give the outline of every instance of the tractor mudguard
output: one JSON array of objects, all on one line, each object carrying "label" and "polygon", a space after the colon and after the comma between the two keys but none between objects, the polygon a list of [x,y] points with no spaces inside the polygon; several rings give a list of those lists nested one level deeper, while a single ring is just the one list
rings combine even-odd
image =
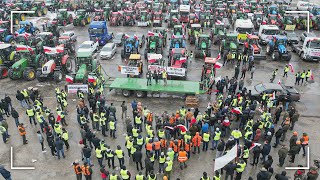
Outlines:
[{"label": "tractor mudguard", "polygon": [[61,61],[62,65],[66,64],[67,59],[68,61],[69,55],[65,55],[63,56]]}]

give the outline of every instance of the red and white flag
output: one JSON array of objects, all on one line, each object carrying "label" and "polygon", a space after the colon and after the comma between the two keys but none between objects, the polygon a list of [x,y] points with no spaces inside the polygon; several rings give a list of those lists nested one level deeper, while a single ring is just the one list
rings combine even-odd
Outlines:
[{"label": "red and white flag", "polygon": [[278,82],[279,86],[281,84],[281,80],[279,78]]},{"label": "red and white flag", "polygon": [[183,132],[185,132],[189,130],[186,128],[187,127],[181,124],[177,125],[176,128],[178,128]]},{"label": "red and white flag", "polygon": [[72,76],[66,75],[66,82],[71,83],[73,83],[73,77]]},{"label": "red and white flag", "polygon": [[163,38],[163,35],[160,33],[158,33],[158,36],[161,38]]},{"label": "red and white flag", "polygon": [[235,109],[234,107],[231,111],[232,113],[241,114],[242,114],[242,112],[237,106]]},{"label": "red and white flag", "polygon": [[167,129],[174,130],[174,128],[170,126],[166,126],[163,128]]},{"label": "red and white flag", "polygon": [[216,58],[217,62],[221,57],[221,55],[220,52]]},{"label": "red and white flag", "polygon": [[314,80],[314,75],[311,69],[310,72],[310,76],[311,80]]},{"label": "red and white flag", "polygon": [[96,77],[91,75],[88,75],[88,81],[89,83],[93,83],[96,82]]},{"label": "red and white flag", "polygon": [[183,22],[182,24],[182,28],[184,29],[185,28],[185,24]]},{"label": "red and white flag", "polygon": [[23,35],[26,39],[30,36],[32,35],[28,33],[24,33]]},{"label": "red and white flag", "polygon": [[183,63],[186,62],[187,58],[186,60],[186,57],[180,57],[180,61]]},{"label": "red and white flag", "polygon": [[177,38],[176,37],[173,33],[172,38],[173,39]]},{"label": "red and white flag", "polygon": [[138,40],[138,37],[135,33],[134,38],[134,39]]},{"label": "red and white flag", "polygon": [[222,23],[219,19],[218,21],[217,19],[216,24],[221,24]]},{"label": "red and white flag", "polygon": [[291,72],[294,73],[294,69],[292,64],[290,64],[292,63],[288,64]]},{"label": "red and white flag", "polygon": [[222,67],[222,64],[218,62],[216,62],[214,66],[214,68],[218,69]]},{"label": "red and white flag", "polygon": [[125,34],[125,38],[129,38],[130,36],[127,34]]},{"label": "red and white flag", "polygon": [[154,36],[154,32],[150,31],[148,31],[148,36]]},{"label": "red and white flag", "polygon": [[178,21],[178,19],[174,17],[171,19],[176,22]]},{"label": "red and white flag", "polygon": [[272,95],[271,100],[273,100],[277,97],[276,96],[275,90]]},{"label": "red and white flag", "polygon": [[32,51],[32,48],[24,45],[20,46],[19,45],[16,47],[16,51],[24,51],[29,50],[27,51]]},{"label": "red and white flag", "polygon": [[56,50],[56,49],[51,47],[45,46],[43,46],[44,52],[46,53],[51,52],[55,52]]},{"label": "red and white flag", "polygon": [[57,47],[55,48],[58,53],[63,53],[64,51],[64,44],[60,44],[62,45],[55,46]]}]

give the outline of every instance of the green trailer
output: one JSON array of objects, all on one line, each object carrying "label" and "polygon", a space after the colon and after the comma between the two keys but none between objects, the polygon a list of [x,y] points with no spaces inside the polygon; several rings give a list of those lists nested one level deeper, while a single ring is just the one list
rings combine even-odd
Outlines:
[{"label": "green trailer", "polygon": [[168,85],[164,86],[162,79],[157,85],[154,80],[152,80],[152,84],[151,86],[147,86],[147,79],[135,78],[115,78],[109,87],[110,91],[114,89],[117,90],[121,91],[122,95],[126,97],[130,97],[133,93],[136,97],[141,98],[147,96],[148,92],[151,93],[167,93],[174,94],[189,95],[204,94],[205,92],[206,91],[200,89],[201,87],[199,82],[187,81],[171,80],[167,80],[167,84]]}]

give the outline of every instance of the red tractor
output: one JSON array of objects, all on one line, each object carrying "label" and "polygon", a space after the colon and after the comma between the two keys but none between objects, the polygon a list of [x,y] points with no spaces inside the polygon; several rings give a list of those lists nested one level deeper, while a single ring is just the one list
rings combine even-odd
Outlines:
[{"label": "red tractor", "polygon": [[122,14],[119,12],[112,12],[111,15],[110,22],[110,26],[118,26],[122,24]]},{"label": "red tractor", "polygon": [[58,82],[62,81],[64,74],[70,73],[72,70],[72,61],[68,54],[64,54],[64,50],[59,48],[50,48],[46,47],[48,48],[44,48],[46,58],[48,61],[41,67],[43,68],[38,68],[36,72],[36,77],[40,83],[48,79],[54,79],[54,81]]},{"label": "red tractor", "polygon": [[266,59],[266,56],[264,55],[262,55],[262,50],[259,44],[259,37],[256,35],[247,34],[247,38],[245,42],[244,43],[243,50],[244,54],[248,54],[248,56],[253,56],[255,60],[261,60]]},{"label": "red tractor", "polygon": [[268,14],[268,20],[267,24],[272,25],[276,25],[280,24],[278,23],[278,19],[280,19],[280,17],[278,15],[274,14]]},{"label": "red tractor", "polygon": [[94,16],[94,21],[104,21],[105,20],[104,13],[103,9],[95,9]]}]

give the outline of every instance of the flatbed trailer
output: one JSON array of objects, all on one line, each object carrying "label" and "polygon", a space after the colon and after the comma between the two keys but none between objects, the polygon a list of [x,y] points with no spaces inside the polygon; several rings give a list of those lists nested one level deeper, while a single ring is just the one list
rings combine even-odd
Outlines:
[{"label": "flatbed trailer", "polygon": [[167,84],[165,87],[163,80],[159,79],[158,84],[155,83],[155,80],[152,80],[152,85],[147,86],[147,79],[135,78],[115,78],[108,88],[111,90],[121,90],[123,96],[128,97],[134,93],[136,97],[140,98],[144,97],[149,93],[167,93],[174,94],[189,95],[204,94],[205,92],[204,90],[200,90],[200,83],[198,82],[190,81],[168,80],[167,79]]}]

